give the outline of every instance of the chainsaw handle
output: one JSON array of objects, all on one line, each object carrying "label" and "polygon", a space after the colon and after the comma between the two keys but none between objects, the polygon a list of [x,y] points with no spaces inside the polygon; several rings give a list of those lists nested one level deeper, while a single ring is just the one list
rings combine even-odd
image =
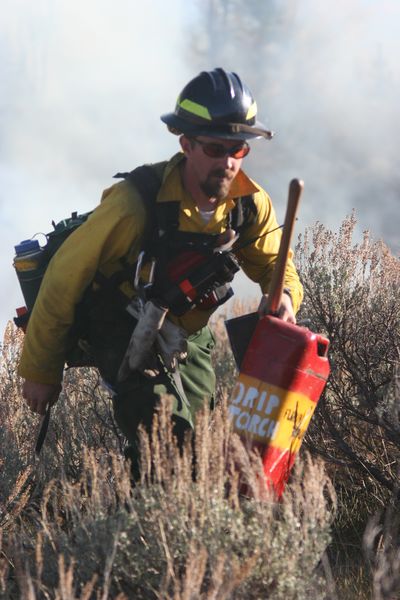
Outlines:
[{"label": "chainsaw handle", "polygon": [[281,302],[281,298],[283,290],[286,265],[290,248],[290,245],[301,195],[304,187],[304,181],[297,179],[292,179],[289,186],[288,200],[281,241],[276,262],[272,276],[267,299],[266,314],[277,313]]}]

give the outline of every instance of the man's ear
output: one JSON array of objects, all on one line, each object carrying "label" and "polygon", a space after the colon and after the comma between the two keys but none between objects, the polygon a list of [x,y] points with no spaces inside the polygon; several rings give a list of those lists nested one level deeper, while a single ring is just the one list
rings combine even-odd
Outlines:
[{"label": "man's ear", "polygon": [[186,156],[189,153],[192,147],[192,145],[190,139],[184,135],[181,135],[179,139],[180,143],[182,149]]}]

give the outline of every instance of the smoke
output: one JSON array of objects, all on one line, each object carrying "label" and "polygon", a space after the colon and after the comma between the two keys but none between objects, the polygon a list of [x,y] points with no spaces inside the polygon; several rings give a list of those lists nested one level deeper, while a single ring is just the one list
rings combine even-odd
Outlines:
[{"label": "smoke", "polygon": [[339,0],[321,3],[316,0],[249,0],[245,3],[232,0],[186,3],[182,0],[140,2],[133,0],[35,0],[3,0],[0,27],[0,61],[2,65],[2,92],[0,96],[0,215],[2,228],[0,266],[2,272],[0,329],[13,314],[14,307],[23,303],[12,267],[13,245],[39,231],[49,231],[51,219],[60,220],[74,210],[84,212],[96,206],[102,189],[110,184],[113,173],[170,156],[177,149],[177,139],[167,133],[158,115],[172,109],[178,92],[197,71],[221,66],[239,72],[256,94],[260,119],[277,132],[273,142],[256,141],[246,162],[247,171],[266,187],[275,203],[279,219],[283,218],[289,180],[294,176],[305,179],[305,192],[299,216],[298,231],[318,220],[335,229],[354,206],[361,230],[368,229],[398,250],[397,209],[400,185],[398,168],[399,139],[396,134],[399,108],[398,32],[400,5],[396,0]]},{"label": "smoke", "polygon": [[0,27],[0,63],[4,66],[0,99],[0,215],[2,228],[0,264],[2,275],[0,320],[1,330],[23,301],[12,266],[14,245],[38,232],[50,232],[52,219],[59,221],[75,210],[82,212],[92,209],[98,203],[102,190],[112,182],[112,175],[118,171],[133,169],[138,163],[161,160],[175,152],[177,139],[170,135],[159,119],[160,114],[172,109],[179,89],[190,75],[182,61],[183,2],[178,0],[168,3],[158,0],[142,3],[125,0],[88,0],[82,3],[77,0],[3,0]]},{"label": "smoke", "polygon": [[199,10],[194,56],[211,68],[218,63],[241,74],[256,95],[260,119],[276,132],[273,142],[256,142],[248,160],[248,170],[271,194],[279,213],[283,216],[289,180],[294,177],[305,179],[305,191],[299,217],[299,229],[318,220],[333,228],[337,228],[345,216],[355,208],[360,231],[369,228],[375,236],[382,237],[397,252],[399,248],[395,215],[400,192],[400,177],[397,167],[400,142],[395,132],[399,116],[400,79],[398,70],[400,5],[396,0],[377,3],[369,0],[345,0],[322,2],[316,0],[268,1],[248,0],[245,10],[242,3],[235,0],[210,0],[206,7]]},{"label": "smoke", "polygon": [[281,70],[283,76],[278,94],[280,100],[279,121],[285,113],[283,132],[285,139],[284,146],[293,166],[297,167],[311,185],[308,216],[310,221],[317,206],[323,221],[333,225],[354,207],[362,228],[368,228],[394,246],[399,242],[393,227],[393,216],[399,196],[399,174],[396,167],[400,143],[393,134],[398,115],[400,80],[395,58],[398,54],[399,46],[393,25],[400,16],[400,4],[393,2],[374,3],[356,0],[335,3],[335,10],[309,0],[302,4],[292,28],[292,46],[288,51]]}]

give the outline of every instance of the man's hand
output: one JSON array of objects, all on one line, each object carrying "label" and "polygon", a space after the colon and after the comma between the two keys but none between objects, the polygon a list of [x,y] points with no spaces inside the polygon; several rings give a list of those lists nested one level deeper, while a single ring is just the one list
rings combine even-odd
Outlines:
[{"label": "man's hand", "polygon": [[133,332],[127,349],[119,369],[117,377],[117,382],[122,382],[127,379],[131,371],[138,370],[144,374],[150,376],[154,376],[158,375],[157,365],[154,356],[153,345],[160,330],[164,322],[168,309],[157,305],[154,301],[149,301],[143,306],[139,303],[133,301],[128,308],[130,313],[138,320]]},{"label": "man's hand", "polygon": [[[290,323],[296,324],[296,319],[293,308],[291,300],[289,294],[283,293],[281,297],[281,302],[276,316],[281,319]],[[268,295],[264,294],[261,299],[258,309],[258,313],[260,317],[267,316],[268,313],[266,312],[267,306],[267,301]]]},{"label": "man's hand", "polygon": [[48,384],[38,383],[27,380],[25,380],[23,386],[23,396],[30,409],[34,412],[39,414],[44,415],[46,411],[47,405],[53,406],[58,399],[62,388],[61,384]]}]

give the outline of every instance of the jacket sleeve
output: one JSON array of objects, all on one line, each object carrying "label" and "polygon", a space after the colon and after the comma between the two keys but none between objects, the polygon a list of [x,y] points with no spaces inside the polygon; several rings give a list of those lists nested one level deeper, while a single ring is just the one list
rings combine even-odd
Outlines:
[{"label": "jacket sleeve", "polygon": [[[259,238],[241,250],[238,254],[242,260],[242,268],[248,277],[259,284],[263,293],[267,293],[276,261],[282,235],[277,222],[275,212],[268,194],[261,189],[254,195],[257,211],[256,221],[246,231],[246,239]],[[295,313],[299,309],[303,296],[303,288],[293,262],[293,252],[290,250],[285,273],[284,284],[290,291]]]},{"label": "jacket sleeve", "polygon": [[146,217],[144,208],[140,198],[132,186],[126,182],[122,182],[104,191],[101,203],[84,223],[67,238],[50,262],[45,275],[29,321],[18,372],[24,378],[35,382],[52,384],[60,382],[62,378],[69,330],[74,320],[75,308],[81,299],[85,290],[91,282],[97,270],[134,250],[135,246],[139,248]]}]

